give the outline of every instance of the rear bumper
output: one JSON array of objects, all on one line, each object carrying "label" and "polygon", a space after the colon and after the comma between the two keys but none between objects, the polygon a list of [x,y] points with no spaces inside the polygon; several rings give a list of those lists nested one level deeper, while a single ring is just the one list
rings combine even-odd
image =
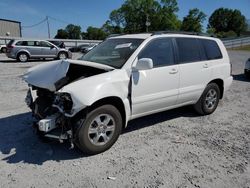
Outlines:
[{"label": "rear bumper", "polygon": [[233,77],[231,76],[225,79],[224,80],[224,91],[227,91],[230,87],[232,83],[233,79]]},{"label": "rear bumper", "polygon": [[14,53],[8,52],[7,51],[6,55],[8,58],[12,58],[15,59],[16,57]]}]

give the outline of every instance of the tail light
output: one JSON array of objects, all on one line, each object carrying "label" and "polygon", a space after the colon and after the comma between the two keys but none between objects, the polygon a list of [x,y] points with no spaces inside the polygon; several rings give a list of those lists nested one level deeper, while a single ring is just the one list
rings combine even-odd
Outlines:
[{"label": "tail light", "polygon": [[8,49],[10,49],[14,48],[14,46],[7,46]]}]

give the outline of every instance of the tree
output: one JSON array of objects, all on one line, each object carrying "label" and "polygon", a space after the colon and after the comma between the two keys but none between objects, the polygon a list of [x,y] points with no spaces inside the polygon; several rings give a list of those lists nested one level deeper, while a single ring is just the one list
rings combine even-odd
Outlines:
[{"label": "tree", "polygon": [[87,31],[86,33],[82,33],[83,38],[91,40],[102,40],[106,38],[107,36],[107,34],[100,28],[93,27],[89,27],[88,26]]},{"label": "tree", "polygon": [[68,34],[68,38],[71,39],[81,39],[81,27],[76,25],[70,24],[66,26],[65,30]]},{"label": "tree", "polygon": [[184,17],[181,27],[181,30],[186,31],[194,32],[198,32],[198,33],[202,32],[202,24],[204,21],[206,17],[206,16],[203,12],[196,8],[195,9],[191,9],[186,17]]},{"label": "tree", "polygon": [[145,32],[148,30],[152,31],[163,30],[178,30],[180,27],[180,22],[176,14],[178,10],[177,0],[126,0],[119,9],[112,11],[110,15],[110,22],[111,26],[115,27],[121,31],[122,29],[126,33],[136,33]]},{"label": "tree", "polygon": [[235,32],[239,37],[241,33],[246,30],[246,19],[244,15],[243,16],[239,10],[235,10],[224,8],[219,8],[213,12],[209,19],[209,23],[208,28],[214,28],[216,33],[224,32],[225,33],[231,31]]},{"label": "tree", "polygon": [[57,39],[68,39],[68,33],[63,29],[59,29],[57,32],[56,36],[54,37]]}]

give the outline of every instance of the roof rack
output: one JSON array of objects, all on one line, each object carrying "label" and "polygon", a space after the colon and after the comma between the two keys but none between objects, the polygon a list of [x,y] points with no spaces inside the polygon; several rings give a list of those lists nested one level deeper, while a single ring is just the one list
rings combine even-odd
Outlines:
[{"label": "roof rack", "polygon": [[193,32],[179,31],[174,31],[168,30],[170,31],[166,30],[168,31],[157,31],[152,33],[152,36],[156,35],[169,34],[179,34],[192,35],[205,36],[209,36],[209,35],[205,33]]},{"label": "roof rack", "polygon": [[120,36],[125,34],[123,33],[119,33],[121,34],[111,34],[106,37],[107,39],[113,37],[115,37]]}]

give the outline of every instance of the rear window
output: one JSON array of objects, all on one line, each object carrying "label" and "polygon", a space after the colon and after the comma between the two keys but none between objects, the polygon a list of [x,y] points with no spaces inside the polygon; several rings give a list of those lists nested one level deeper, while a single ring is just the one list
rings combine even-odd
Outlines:
[{"label": "rear window", "polygon": [[13,45],[14,41],[15,40],[10,40],[8,44],[6,45],[9,46]]},{"label": "rear window", "polygon": [[218,44],[215,41],[206,39],[198,39],[200,40],[202,45],[204,49],[208,60],[219,59],[223,58],[222,57],[222,54],[219,47],[218,48]]},{"label": "rear window", "polygon": [[179,63],[183,63],[196,62],[201,60],[200,53],[200,47],[197,39],[193,38],[176,38],[176,41],[178,49],[179,59]]}]

